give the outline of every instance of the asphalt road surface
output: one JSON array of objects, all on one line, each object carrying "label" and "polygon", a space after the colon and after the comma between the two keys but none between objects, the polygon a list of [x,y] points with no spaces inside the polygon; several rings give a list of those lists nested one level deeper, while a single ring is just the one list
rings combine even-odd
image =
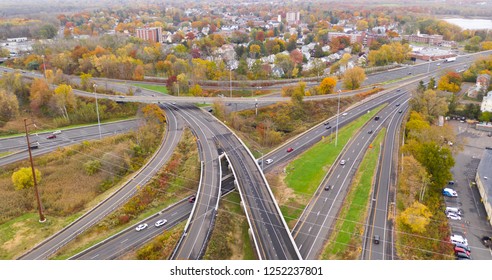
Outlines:
[{"label": "asphalt road surface", "polygon": [[[97,125],[91,125],[83,127],[67,129],[61,129],[62,133],[57,135],[55,139],[47,139],[48,136],[52,134],[51,132],[43,133],[30,133],[29,139],[31,144],[35,142],[39,142],[39,148],[35,149],[32,149],[32,155],[36,156],[48,153],[54,151],[58,148],[75,144],[88,140],[99,139],[99,129]],[[14,152],[7,156],[0,158],[0,166],[23,160],[28,158],[27,144],[25,136],[17,136],[19,137],[4,138],[0,139],[0,152]],[[130,120],[101,124],[101,136],[105,137],[128,132],[128,131],[137,129],[140,125],[140,120]]]},{"label": "asphalt road surface", "polygon": [[[378,113],[380,120],[371,120],[357,133],[345,147],[339,159],[331,168],[327,176],[320,185],[315,195],[302,214],[292,232],[295,240],[304,259],[317,259],[335,223],[339,211],[350,186],[352,179],[356,172],[364,154],[368,147],[372,142],[375,136],[382,127],[385,120],[394,114],[398,114],[399,108],[395,105],[403,103],[410,97],[405,93],[399,97]],[[330,186],[330,190],[325,190],[326,186]],[[346,161],[343,165],[341,160]],[[372,130],[372,134],[367,133]]]},{"label": "asphalt road surface", "polygon": [[151,160],[131,179],[118,190],[91,210],[75,221],[71,224],[52,236],[45,240],[19,258],[22,259],[47,259],[60,248],[65,245],[87,229],[102,219],[134,195],[137,190],[137,186],[145,185],[161,168],[170,158],[181,137],[183,130],[183,121],[177,118],[170,111],[166,111],[168,126],[162,145]]},{"label": "asphalt road surface", "polygon": [[[390,207],[395,200],[394,190],[396,182],[397,163],[396,161],[398,153],[399,144],[397,143],[400,127],[409,103],[401,104],[400,109],[402,113],[392,115],[389,119],[388,128],[386,132],[385,139],[378,167],[378,173],[371,199],[371,211],[367,221],[367,225],[363,241],[363,249],[362,253],[363,259],[382,260],[392,260],[395,254],[394,250],[393,235],[393,219],[389,220],[395,208]],[[379,235],[379,244],[374,244],[374,236]]]}]

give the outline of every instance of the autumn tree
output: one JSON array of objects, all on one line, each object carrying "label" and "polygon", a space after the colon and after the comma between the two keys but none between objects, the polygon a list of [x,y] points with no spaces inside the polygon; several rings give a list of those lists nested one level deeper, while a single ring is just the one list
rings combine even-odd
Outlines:
[{"label": "autumn tree", "polygon": [[88,90],[94,90],[92,80],[92,74],[88,73],[81,73],[80,76],[81,83],[81,87],[82,89],[87,91]]},{"label": "autumn tree", "polygon": [[426,231],[426,226],[430,223],[432,215],[431,211],[429,210],[427,206],[416,201],[409,207],[399,215],[399,220],[403,223],[409,226],[413,232],[418,233],[422,233]]},{"label": "autumn tree", "polygon": [[456,93],[460,91],[461,89],[461,84],[462,80],[460,75],[458,73],[454,72],[448,72],[447,74],[442,76],[439,81],[438,84],[437,88],[440,90]]},{"label": "autumn tree", "polygon": [[439,116],[443,116],[447,113],[448,109],[448,105],[446,99],[443,97],[438,97],[436,92],[429,89],[423,92],[415,92],[414,97],[410,100],[410,104],[412,109],[422,114],[427,120],[431,122]]},{"label": "autumn tree", "polygon": [[[11,178],[14,186],[17,190],[19,190],[33,187],[34,185],[34,181],[32,171],[32,169],[27,167],[23,167],[13,173]],[[38,184],[41,180],[41,173],[39,170],[35,169],[35,173]]]},{"label": "autumn tree", "polygon": [[31,83],[29,101],[30,99],[30,107],[33,112],[38,113],[45,109],[53,95],[48,85],[44,79],[36,79]]},{"label": "autumn tree", "polygon": [[351,90],[359,88],[364,80],[367,78],[363,69],[359,67],[355,67],[345,71],[343,78],[343,83],[345,88]]},{"label": "autumn tree", "polygon": [[447,147],[443,147],[434,142],[430,142],[426,143],[423,143],[420,148],[414,156],[426,169],[431,176],[431,180],[433,185],[438,188],[445,186],[448,181],[452,179],[452,175],[450,169],[454,166],[455,162],[451,152]]},{"label": "autumn tree", "polygon": [[76,100],[72,90],[71,86],[64,84],[60,84],[54,91],[55,93],[51,100],[52,104],[53,107],[56,108],[59,113],[67,120],[69,120],[68,109],[75,108],[76,106]]},{"label": "autumn tree", "polygon": [[252,44],[249,49],[249,52],[252,58],[256,58],[259,53],[260,53],[261,49],[259,45],[253,44]]},{"label": "autumn tree", "polygon": [[331,77],[328,77],[323,79],[319,86],[319,92],[322,94],[329,94],[333,93],[337,83],[337,81],[335,78]]},{"label": "autumn tree", "polygon": [[17,98],[14,94],[9,94],[5,91],[0,89],[0,127],[5,123],[17,117],[19,113],[19,106]]}]

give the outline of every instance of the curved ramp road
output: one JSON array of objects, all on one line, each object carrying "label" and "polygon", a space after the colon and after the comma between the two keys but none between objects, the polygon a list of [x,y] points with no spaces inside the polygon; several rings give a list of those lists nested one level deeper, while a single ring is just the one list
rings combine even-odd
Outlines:
[{"label": "curved ramp road", "polygon": [[[75,144],[88,140],[99,139],[99,130],[97,125],[93,125],[83,127],[67,129],[62,129],[62,133],[57,135],[55,139],[46,139],[52,133],[31,133],[29,137],[31,143],[35,142],[39,142],[39,149],[32,149],[32,155],[37,156],[54,151],[58,148]],[[0,166],[29,158],[28,157],[27,145],[25,136],[17,136],[19,137],[4,138],[0,140],[0,152],[15,152],[12,154],[0,158]],[[101,137],[112,136],[118,134],[125,133],[131,130],[137,129],[140,125],[140,120],[127,120],[110,123],[101,124]]]},{"label": "curved ramp road", "polygon": [[219,157],[215,141],[215,136],[206,123],[206,119],[192,113],[187,109],[195,106],[178,105],[180,106],[171,106],[191,127],[197,137],[202,163],[202,175],[191,215],[182,237],[171,258],[180,260],[195,259],[200,259],[204,253],[210,232],[213,228],[213,224],[216,216],[216,212],[220,195]]},{"label": "curved ramp road", "polygon": [[162,144],[151,160],[131,179],[117,191],[100,203],[94,208],[65,228],[36,246],[19,259],[47,259],[59,249],[77,236],[109,214],[135,194],[137,186],[146,184],[152,176],[156,174],[171,156],[180,139],[183,132],[183,121],[179,119],[170,111],[166,110],[168,128]]}]

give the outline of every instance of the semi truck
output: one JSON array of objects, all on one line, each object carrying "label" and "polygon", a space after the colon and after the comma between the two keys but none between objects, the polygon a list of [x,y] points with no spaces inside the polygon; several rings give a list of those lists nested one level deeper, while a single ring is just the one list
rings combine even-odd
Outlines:
[{"label": "semi truck", "polygon": [[451,62],[456,61],[456,57],[448,57],[450,58],[446,58],[445,62]]}]

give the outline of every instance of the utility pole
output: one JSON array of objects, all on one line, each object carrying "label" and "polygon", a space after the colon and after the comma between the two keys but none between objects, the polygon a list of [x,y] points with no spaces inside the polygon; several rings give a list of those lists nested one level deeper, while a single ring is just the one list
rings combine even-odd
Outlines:
[{"label": "utility pole", "polygon": [[28,128],[27,119],[24,119],[25,126],[26,138],[28,149],[33,178],[35,194],[37,202],[39,215],[39,222],[43,224],[46,220],[46,219],[43,213],[42,206],[37,186],[37,182],[34,165],[32,156],[30,143],[29,138]]},{"label": "utility pole", "polygon": [[257,116],[258,112],[258,103],[256,98],[255,101],[256,102],[255,105],[255,116]]},{"label": "utility pole", "polygon": [[44,75],[45,81],[47,81],[46,73],[45,58],[44,60],[45,56],[43,55],[41,56],[43,61]]},{"label": "utility pole", "polygon": [[98,123],[98,127],[100,139],[102,139],[101,132],[100,119],[98,107],[97,89],[97,84],[94,83],[93,85],[94,89],[94,93],[96,101],[96,110]]},{"label": "utility pole", "polygon": [[230,70],[230,96],[232,99],[232,65],[229,70]]},{"label": "utility pole", "polygon": [[338,104],[337,115],[336,132],[335,146],[337,146],[338,138],[338,134],[339,120],[340,104],[340,100],[341,90],[338,90]]}]

